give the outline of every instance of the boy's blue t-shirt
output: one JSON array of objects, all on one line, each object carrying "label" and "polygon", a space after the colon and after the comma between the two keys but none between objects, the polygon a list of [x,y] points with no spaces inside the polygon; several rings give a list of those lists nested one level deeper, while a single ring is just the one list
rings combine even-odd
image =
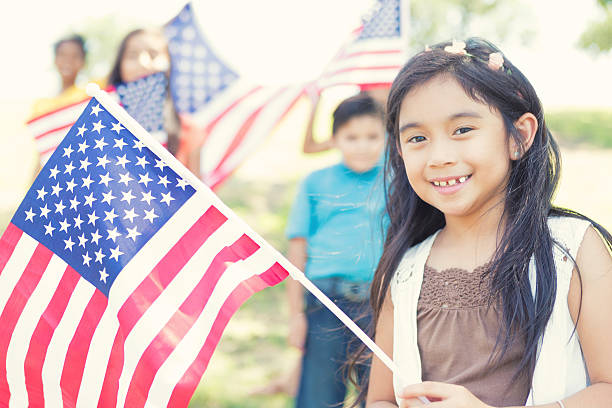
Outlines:
[{"label": "boy's blue t-shirt", "polygon": [[311,173],[302,183],[290,214],[286,233],[288,238],[305,238],[307,242],[307,260],[304,273],[311,279],[338,277],[357,282],[371,281],[381,253],[384,233],[383,222],[385,208],[382,163],[363,173],[357,173],[341,163]]}]

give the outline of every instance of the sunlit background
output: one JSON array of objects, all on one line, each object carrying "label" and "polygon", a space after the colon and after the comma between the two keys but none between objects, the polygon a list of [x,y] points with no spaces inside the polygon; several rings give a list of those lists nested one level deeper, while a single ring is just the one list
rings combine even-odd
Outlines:
[{"label": "sunlit background", "polygon": [[[564,172],[557,202],[595,217],[608,227],[612,227],[612,184],[609,180],[612,168],[612,52],[579,45],[583,34],[606,16],[606,9],[595,0],[570,1],[548,0],[412,0],[412,49],[419,50],[427,44],[455,37],[482,36],[495,42],[530,80],[540,95],[551,123],[557,126],[563,148]],[[0,232],[4,228],[32,179],[36,156],[33,143],[23,127],[34,99],[57,94],[60,84],[53,65],[53,42],[61,37],[77,31],[88,39],[88,65],[79,82],[106,77],[118,43],[127,32],[137,27],[160,26],[176,15],[184,5],[184,1],[107,0],[103,1],[60,0],[51,2],[15,2],[3,7],[0,35],[3,40],[2,74],[3,82],[0,97],[1,148],[0,153]],[[250,0],[228,1],[209,0],[192,2],[204,34],[222,58],[243,76],[261,84],[303,82],[316,78],[372,4],[372,0]],[[263,235],[282,250],[285,246],[282,234],[284,219],[297,181],[308,172],[339,159],[335,152],[306,156],[301,153],[301,142],[310,105],[303,99],[269,138],[219,191],[220,196]],[[238,377],[246,383],[234,389],[234,396],[215,397],[215,391],[199,391],[197,400],[210,407],[248,406],[240,402],[257,377],[266,377],[282,371],[282,361],[288,355],[283,346],[285,329],[282,313],[275,324],[263,325],[241,313],[232,322],[208,373],[212,389],[224,390],[224,368],[240,370]],[[320,137],[325,137],[329,129],[329,114],[339,100],[355,90],[342,89],[325,94],[316,125]],[[262,368],[259,355],[250,357],[242,367],[230,356],[254,338],[266,338],[256,343],[272,360]],[[286,406],[287,399],[257,401],[251,406]],[[258,301],[250,311],[264,309],[275,299],[282,302],[282,295]]]}]

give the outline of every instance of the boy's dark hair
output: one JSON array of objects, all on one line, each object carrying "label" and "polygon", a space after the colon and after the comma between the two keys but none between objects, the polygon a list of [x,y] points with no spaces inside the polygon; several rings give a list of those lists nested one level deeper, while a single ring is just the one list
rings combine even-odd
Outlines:
[{"label": "boy's dark hair", "polygon": [[341,127],[354,117],[367,115],[377,117],[384,121],[384,112],[382,106],[371,97],[364,93],[359,94],[346,99],[340,103],[333,113],[333,121],[332,134],[335,135],[338,129]]},{"label": "boy's dark hair", "polygon": [[78,34],[72,34],[62,38],[55,42],[54,47],[54,55],[57,55],[60,46],[65,43],[71,42],[75,43],[80,47],[83,59],[85,59],[87,52],[84,38]]}]

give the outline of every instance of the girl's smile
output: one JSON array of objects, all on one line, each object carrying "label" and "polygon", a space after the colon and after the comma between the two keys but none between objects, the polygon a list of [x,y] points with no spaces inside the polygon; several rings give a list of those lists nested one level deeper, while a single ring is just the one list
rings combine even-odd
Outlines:
[{"label": "girl's smile", "polygon": [[503,202],[504,191],[510,168],[510,155],[506,129],[501,115],[487,105],[471,98],[456,80],[447,76],[437,76],[411,91],[404,97],[399,114],[399,145],[407,176],[413,189],[421,199],[443,212],[446,217],[476,217]]},{"label": "girl's smile", "polygon": [[453,177],[449,177],[437,178],[430,181],[433,186],[435,190],[442,194],[452,194],[460,190],[470,178],[472,175],[463,175],[465,176]]}]

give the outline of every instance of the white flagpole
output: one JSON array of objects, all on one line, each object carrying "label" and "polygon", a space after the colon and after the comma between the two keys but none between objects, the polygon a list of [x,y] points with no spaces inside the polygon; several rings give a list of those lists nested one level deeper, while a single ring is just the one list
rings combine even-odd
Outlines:
[{"label": "white flagpole", "polygon": [[96,83],[89,83],[86,88],[87,94],[93,97],[110,113],[118,120],[136,137],[146,143],[147,147],[171,167],[176,172],[198,190],[207,190],[215,206],[227,217],[237,221],[253,240],[262,248],[266,248],[274,253],[279,264],[288,271],[292,278],[298,281],[308,290],[345,324],[393,373],[401,378],[405,378],[401,373],[400,369],[384,351],[335,304],[322,292],[296,267],[252,229],[228,207],[197,177],[186,168],[167,150],[156,140],[134,119],[104,91]]}]

